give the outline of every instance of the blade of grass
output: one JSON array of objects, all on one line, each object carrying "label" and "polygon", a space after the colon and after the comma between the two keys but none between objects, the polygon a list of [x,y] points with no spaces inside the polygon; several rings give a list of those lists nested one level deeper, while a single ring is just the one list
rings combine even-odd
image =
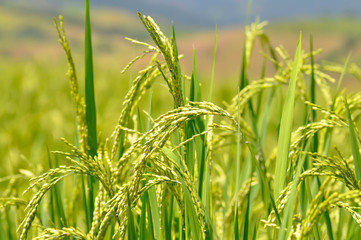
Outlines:
[{"label": "blade of grass", "polygon": [[[228,194],[228,189],[232,180],[231,174],[226,174],[225,179],[225,183],[223,189],[223,202],[225,203],[223,211],[223,218],[227,217],[226,216],[227,211],[229,207]],[[232,154],[232,148],[230,145],[229,150],[228,159],[226,171],[227,173],[231,173],[232,171],[232,162],[233,162],[231,158]],[[221,239],[225,239],[226,235],[226,227],[227,226],[223,225],[223,238]]]},{"label": "blade of grass", "polygon": [[[144,239],[148,239],[152,240],[155,239],[154,233],[153,222],[154,220],[152,216],[149,198],[149,191],[144,193],[142,197],[142,207],[141,211],[140,228],[140,238],[138,238],[142,240]],[[148,113],[151,117],[152,113],[152,90],[150,90],[149,93],[148,104],[149,102],[148,109]],[[139,132],[143,132],[143,124],[139,108],[138,110],[138,124]],[[145,128],[148,132],[151,128],[151,122],[148,117],[147,119],[146,117]],[[148,232],[147,229],[147,212],[148,214]]]},{"label": "blade of grass", "polygon": [[[142,197],[143,205],[149,205],[149,210],[150,214],[148,214],[149,219],[152,223],[152,228],[154,225],[155,231],[155,238],[159,240],[163,239],[162,238],[161,231],[161,220],[159,212],[159,209],[157,201],[157,196],[155,186],[152,186],[145,194],[146,197]],[[138,128],[139,132],[144,132],[144,124],[141,116],[141,112],[139,108],[138,109],[137,113],[138,121]],[[149,95],[149,99],[148,114],[151,115],[152,113],[152,92],[150,91]],[[148,118],[146,119],[145,128],[147,132],[150,128],[150,124],[151,124]],[[145,218],[146,213],[142,211],[147,209],[142,207],[141,218],[141,219]],[[144,230],[145,224],[143,227],[143,232]],[[150,167],[149,163],[148,166]],[[154,231],[154,229],[151,230]],[[145,142],[144,140],[143,143]]]},{"label": "blade of grass", "polygon": [[191,194],[190,193],[182,177],[180,177],[180,181],[181,181],[184,193],[185,199],[184,198],[185,204],[185,209],[187,218],[188,216],[188,221],[191,231],[193,238],[191,239],[201,239],[202,234],[200,233],[202,232],[201,227],[196,214],[192,200]]},{"label": "blade of grass", "polygon": [[341,85],[343,81],[343,79],[347,69],[350,57],[351,57],[351,53],[349,53],[347,57],[343,68],[337,85],[336,92],[336,93],[333,100],[332,111],[334,108],[334,106],[336,102],[336,100],[340,92]]},{"label": "blade of grass", "polygon": [[[306,155],[305,154],[301,157],[301,161],[298,163],[295,178],[294,176],[293,184],[289,198],[285,208],[285,212],[283,218],[280,231],[278,236],[278,240],[288,239],[289,235],[291,231],[291,227],[293,214],[294,204],[295,206],[296,200],[297,188],[300,175],[306,159]],[[304,147],[305,151],[308,151],[310,145],[310,141],[308,141],[305,148]]]},{"label": "blade of grass", "polygon": [[275,204],[274,197],[272,196],[270,183],[267,177],[266,178],[266,173],[262,168],[259,163],[257,157],[260,156],[256,154],[256,152],[251,144],[247,144],[248,148],[249,149],[252,162],[252,165],[256,167],[257,173],[262,183],[263,184],[260,186],[264,186],[263,192],[264,191],[265,191],[264,195],[269,197],[270,203],[271,203],[271,207],[275,212],[276,218],[279,224],[281,224],[281,220],[276,206]]},{"label": "blade of grass", "polygon": [[[8,239],[15,239],[15,236],[13,236],[12,225],[13,227],[14,223],[12,219],[12,215],[10,211],[11,211],[10,209],[6,209],[5,211],[7,226],[7,233]],[[1,231],[0,229],[0,233],[1,235]],[[4,238],[5,240],[5,237]]]},{"label": "blade of grass", "polygon": [[249,234],[250,220],[250,210],[251,202],[250,197],[252,189],[251,186],[251,185],[252,180],[249,185],[249,190],[247,196],[247,202],[246,213],[244,218],[245,218],[244,224],[243,237],[244,240],[248,239]]},{"label": "blade of grass", "polygon": [[[351,53],[350,53],[347,58],[345,62],[344,66],[339,79],[335,95],[333,99],[332,106],[331,104],[330,110],[333,111],[336,103],[336,100],[338,96],[340,91],[340,87],[343,80],[343,78],[347,68],[349,59],[351,55]],[[329,151],[332,138],[333,129],[328,128],[325,134],[323,148],[323,154],[327,155]]]},{"label": "blade of grass", "polygon": [[[313,39],[311,34],[310,39],[310,49],[311,67],[311,76],[310,93],[310,97],[311,103],[316,104],[316,85],[314,69],[314,64],[313,45]],[[318,146],[318,133],[316,132],[313,138],[313,149],[311,149],[315,152],[317,152]],[[315,122],[317,117],[317,114],[315,109],[311,109],[311,122]]]},{"label": "blade of grass", "polygon": [[[142,195],[141,202],[142,204],[140,216],[139,231],[139,239],[145,239],[145,238],[147,235],[147,228],[146,230],[147,225],[146,221],[147,215],[147,206],[149,203],[148,191]],[[143,128],[143,122],[141,116],[140,110],[141,109],[137,108],[137,113],[138,131],[142,133],[143,133],[144,129]],[[144,141],[142,141],[142,144],[144,144]],[[143,185],[144,188],[144,182],[142,185]],[[148,162],[147,165],[149,166]]]},{"label": "blade of grass", "polygon": [[148,198],[146,202],[147,203],[147,207],[148,223],[148,234],[146,238],[144,239],[156,239],[155,236],[153,221],[152,213],[149,200],[149,195],[148,193]]},{"label": "blade of grass", "polygon": [[174,198],[171,194],[170,198],[170,202],[169,207],[165,204],[163,204],[164,219],[165,233],[165,239],[167,240],[171,240],[172,238],[172,228],[173,214],[173,210]]},{"label": "blade of grass", "polygon": [[[181,159],[175,154],[170,150],[167,148],[163,147],[162,150],[167,156],[175,162],[177,163],[180,168],[179,170],[177,168],[176,171],[180,180],[184,194],[185,219],[184,218],[185,224],[185,231],[186,237],[188,234],[188,224],[193,238],[194,239],[201,239],[202,234],[202,230],[199,222],[197,216],[194,204],[193,203],[191,194],[189,191],[184,179],[179,171],[184,171],[185,171],[185,167],[183,164]],[[187,236],[186,239],[188,239]]]},{"label": "blade of grass", "polygon": [[359,230],[359,227],[355,221],[351,221],[349,224],[347,231],[347,233],[346,240],[349,240],[358,239],[360,235],[358,234],[357,234]]},{"label": "blade of grass", "polygon": [[142,203],[140,220],[139,229],[139,239],[144,240],[142,239],[147,239],[147,235],[149,237],[147,233],[147,220],[146,222],[147,214],[147,206],[149,203],[148,197],[148,193],[146,192],[145,192],[142,197]]},{"label": "blade of grass", "polygon": [[[86,115],[86,123],[88,131],[88,140],[89,153],[91,157],[95,157],[97,154],[97,141],[96,118],[96,111],[94,91],[93,68],[92,44],[91,35],[90,13],[89,4],[89,0],[87,0],[86,3],[85,26],[85,39],[84,43],[85,47],[85,93]],[[87,180],[88,186],[88,210],[87,208],[89,218],[88,221],[92,222],[94,209],[94,203],[96,191],[94,191],[96,187],[96,181],[94,177],[88,176]]]},{"label": "blade of grass", "polygon": [[246,60],[247,62],[246,55],[246,42],[244,42],[243,47],[242,61],[241,70],[239,85],[239,90],[242,90],[246,85],[247,87],[248,81],[247,77]]},{"label": "blade of grass", "polygon": [[[55,227],[56,222],[55,221],[55,211],[56,211],[55,207],[56,207],[55,201],[56,193],[55,195],[54,190],[53,187],[50,191],[50,195],[49,199],[50,203],[48,208],[50,221],[52,227]],[[47,149],[48,159],[49,169],[52,169],[53,167],[52,158],[51,160],[50,152],[48,147],[47,145]]]},{"label": "blade of grass", "polygon": [[[235,196],[235,200],[234,219],[234,239],[238,239],[240,238],[238,226],[238,193],[240,188],[239,184],[240,172],[241,152],[241,131],[240,126],[238,123],[237,130],[237,136],[236,155],[236,177]],[[240,97],[238,97],[238,118],[240,119],[241,114],[240,111]],[[241,87],[241,85],[238,92],[238,96],[239,96],[239,92]],[[244,68],[245,68],[243,64],[242,70]],[[243,82],[239,83],[242,84],[242,83]]]},{"label": "blade of grass", "polygon": [[[316,86],[315,75],[314,64],[313,43],[313,39],[311,34],[310,39],[310,52],[311,66],[310,99],[311,103],[316,104]],[[301,185],[301,204],[303,211],[304,215],[306,214],[306,210],[308,206],[307,197],[311,202],[312,196],[307,196],[311,193],[306,189],[310,187],[305,185],[309,184],[308,179],[304,179],[307,181],[303,181]],[[323,214],[326,224],[328,236],[330,240],[333,240],[333,234],[332,225],[330,219],[329,212],[327,209]],[[317,114],[316,110],[311,108],[311,113],[310,118],[306,117],[305,126],[310,122],[316,122]],[[318,152],[318,132],[316,132],[313,137],[313,142],[311,152]],[[319,232],[317,224],[314,231],[317,233],[316,238],[318,238]],[[316,178],[319,188],[321,185],[320,179],[317,175]],[[306,161],[304,165],[304,169],[308,169],[308,161]]]},{"label": "blade of grass", "polygon": [[[205,208],[208,213],[210,217],[210,222],[211,222],[213,218],[212,205],[212,193],[213,192],[208,189],[212,189],[212,183],[210,180],[210,174],[209,170],[210,166],[208,165],[209,166],[205,169],[207,170],[206,177],[205,194],[207,197],[206,201]],[[212,70],[211,77],[211,81],[209,89],[208,101],[211,102],[212,100],[212,96],[215,74],[215,67],[217,48],[218,37],[218,33],[217,24],[216,26],[215,33],[214,48],[213,55]],[[200,144],[199,147],[202,147],[202,154],[202,158],[206,158],[206,150],[204,149],[207,149],[206,141],[204,136],[202,136],[202,140],[203,142],[202,146]],[[212,231],[208,230],[210,229],[209,226],[206,235],[207,233],[207,239],[209,235],[209,239],[213,239],[213,229]],[[206,129],[210,120],[208,115],[205,120],[204,124]]]},{"label": "blade of grass", "polygon": [[6,236],[4,228],[5,228],[3,223],[2,216],[0,216],[0,238],[2,239],[6,239]]},{"label": "blade of grass", "polygon": [[256,221],[254,228],[253,235],[253,236],[252,240],[254,240],[258,239],[259,229],[259,225],[260,227],[259,221]]},{"label": "blade of grass", "polygon": [[[339,212],[339,216],[338,220],[339,218],[338,225],[336,235],[336,239],[342,239],[343,227],[345,222],[344,218],[345,220],[345,215],[343,210],[341,208]],[[344,193],[346,188],[345,184],[344,186],[343,184],[341,191],[341,193]]]},{"label": "blade of grass", "polygon": [[88,141],[89,153],[92,157],[96,156],[97,152],[97,144],[96,121],[96,111],[94,89],[93,62],[92,49],[91,26],[90,21],[90,17],[89,0],[87,0],[86,3],[85,31],[85,39],[84,43],[85,47],[85,92],[86,114],[86,121],[88,129]]},{"label": "blade of grass", "polygon": [[[194,177],[194,167],[195,159],[197,159],[199,172],[198,173],[199,178],[198,193],[207,213],[211,219],[211,195],[209,189],[209,167],[207,159],[207,145],[206,140],[204,135],[199,136],[201,137],[195,139],[187,144],[187,162],[189,171]],[[202,101],[198,74],[198,70],[196,54],[194,49],[193,62],[193,71],[191,80],[190,93],[189,97],[190,101]],[[190,121],[186,125],[186,134],[187,138],[189,138],[196,134],[198,134],[205,131],[205,125],[204,121],[200,116],[195,119]],[[211,235],[210,229],[205,233]],[[196,152],[196,158],[194,157]]]},{"label": "blade of grass", "polygon": [[[192,101],[199,101],[199,88],[198,71],[197,67],[196,52],[194,48],[193,55],[193,70],[190,85],[189,100]],[[186,144],[186,161],[187,167],[191,175],[194,177],[195,152],[195,141],[193,140]],[[185,129],[186,137],[187,139],[192,137],[195,133],[194,126],[193,128],[194,122],[194,120],[190,121],[185,124]],[[202,181],[202,179],[199,180]]]},{"label": "blade of grass", "polygon": [[84,43],[85,49],[85,93],[86,115],[86,121],[88,128],[88,139],[89,153],[92,157],[96,156],[97,152],[97,144],[96,121],[96,112],[94,90],[94,83],[93,60],[92,40],[91,35],[90,15],[89,4],[89,0],[86,1],[85,26],[85,39]]},{"label": "blade of grass", "polygon": [[348,119],[349,127],[349,135],[350,139],[351,147],[353,158],[355,169],[356,176],[358,181],[361,181],[361,156],[359,150],[358,139],[356,136],[356,129],[354,125],[354,124],[346,97],[344,97],[344,102],[346,107],[346,111]]},{"label": "blade of grass", "polygon": [[193,53],[193,67],[191,81],[190,89],[190,93],[189,100],[194,102],[199,101],[201,101],[200,85],[199,82],[198,69],[197,60],[196,51],[194,48]]},{"label": "blade of grass", "polygon": [[[333,240],[334,239],[333,235],[333,231],[332,227],[331,218],[328,210],[324,212],[323,215],[326,225],[327,229],[327,232],[330,240]],[[321,187],[321,181],[319,177],[318,176],[316,177],[319,187]],[[325,198],[325,197],[323,197],[322,199],[324,202]]]},{"label": "blade of grass", "polygon": [[150,207],[152,215],[153,223],[155,230],[155,235],[156,239],[160,240],[162,239],[161,228],[161,220],[159,212],[159,207],[158,207],[156,191],[155,187],[154,186],[150,188],[148,192],[149,192],[149,199]]},{"label": "blade of grass", "polygon": [[127,203],[128,219],[128,223],[127,227],[128,233],[128,239],[137,239],[137,235],[135,227],[134,218],[133,216],[131,204],[129,194],[129,189],[127,189]]},{"label": "blade of grass", "polygon": [[[81,183],[80,181],[81,190],[81,194],[83,203],[85,215],[85,219],[87,230],[90,230],[91,226],[90,218],[89,218],[87,209],[87,203],[86,188],[84,178],[86,177],[83,175],[79,176],[75,174],[73,179],[74,185],[75,186],[76,186],[80,176]],[[75,132],[75,139],[74,139],[76,148],[77,147],[78,149],[80,145],[80,136],[79,132],[78,123],[75,110],[74,107],[74,103],[73,105],[73,121]],[[78,201],[75,201],[75,197],[73,200],[73,213],[75,213],[77,213],[78,209],[77,207]],[[77,216],[74,214],[73,219],[73,227],[77,227]]]},{"label": "blade of grass", "polygon": [[[50,190],[51,200],[50,208],[51,208],[50,214],[52,223],[56,224],[57,221],[60,227],[61,228],[66,227],[68,226],[66,217],[65,215],[63,199],[59,187],[58,183]],[[52,160],[49,149],[47,148],[48,157],[49,165],[50,168],[53,168]],[[55,160],[55,168],[59,166],[59,162],[57,158]]]},{"label": "blade of grass", "polygon": [[[241,71],[239,85],[239,90],[241,90],[246,86],[248,85],[248,74],[247,72],[248,70],[246,66],[248,65],[247,61],[246,52],[246,38],[247,40],[246,34],[245,34],[243,46],[242,57]],[[247,15],[246,24],[250,24],[249,23],[251,13],[252,5],[252,0],[249,0],[248,2],[247,11]]]},{"label": "blade of grass", "polygon": [[217,38],[218,33],[217,29],[217,25],[216,24],[215,35],[214,50],[213,55],[212,70],[211,77],[211,81],[209,90],[208,101],[211,102],[212,100],[212,96],[214,80],[215,68],[216,57],[217,47]]},{"label": "blade of grass", "polygon": [[[172,25],[172,40],[171,42],[173,51],[174,61],[175,61],[174,64],[176,68],[176,73],[177,81],[178,83],[183,85],[181,88],[182,92],[179,93],[183,99],[183,102],[179,103],[177,107],[181,106],[182,104],[183,106],[186,101],[186,98],[185,93],[186,93],[185,89],[185,85],[184,83],[185,79],[182,76],[181,67],[179,61],[178,55],[178,51],[176,37],[174,25]],[[183,82],[182,80],[183,78]]]},{"label": "blade of grass", "polygon": [[274,197],[277,198],[280,192],[284,188],[286,177],[286,173],[288,165],[288,155],[289,151],[292,128],[295,96],[295,92],[296,84],[301,58],[301,34],[300,36],[295,57],[288,91],[282,114],[280,128],[280,132],[278,141],[276,162],[275,179]]}]

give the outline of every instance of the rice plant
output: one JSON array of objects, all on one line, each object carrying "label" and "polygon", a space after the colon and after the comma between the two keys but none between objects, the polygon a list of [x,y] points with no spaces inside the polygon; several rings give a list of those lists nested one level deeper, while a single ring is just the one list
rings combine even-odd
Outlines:
[{"label": "rice plant", "polygon": [[[11,239],[179,239],[356,239],[361,236],[361,174],[360,137],[359,132],[361,92],[348,94],[340,88],[344,74],[352,75],[360,81],[360,69],[354,64],[316,64],[313,56],[321,52],[313,49],[312,37],[310,41],[311,50],[303,50],[301,35],[294,58],[281,46],[274,48],[264,30],[267,24],[258,20],[246,27],[243,59],[240,78],[233,87],[237,89],[231,102],[219,104],[212,103],[212,88],[208,90],[208,102],[202,95],[202,85],[198,76],[196,51],[193,60],[193,71],[190,77],[182,72],[174,25],[170,37],[166,36],[151,17],[137,14],[154,43],[143,42],[133,39],[127,39],[132,43],[144,48],[144,54],[134,58],[122,71],[127,71],[137,60],[151,54],[149,63],[134,78],[122,105],[118,122],[110,136],[104,138],[97,127],[94,88],[89,2],[87,0],[85,26],[85,95],[81,94],[75,64],[66,35],[63,17],[53,20],[68,63],[68,74],[73,105],[75,139],[62,139],[67,151],[48,150],[49,168],[37,177],[30,170],[19,173],[28,184],[25,193],[18,192],[19,176],[9,176],[0,180],[9,183],[0,200],[0,239]],[[265,63],[259,79],[249,79],[248,75],[254,44],[259,40],[262,44],[264,61],[272,62],[275,72],[274,76],[266,76]],[[168,86],[169,98],[163,101],[172,101],[173,108],[158,116],[152,114],[152,86],[160,80]],[[217,45],[216,32],[211,87],[221,83],[213,81]],[[142,110],[140,103],[147,95],[149,108]],[[64,186],[63,179],[71,179],[71,189]],[[58,160],[67,160],[67,165],[60,165]],[[337,89],[332,88],[337,81]]]}]

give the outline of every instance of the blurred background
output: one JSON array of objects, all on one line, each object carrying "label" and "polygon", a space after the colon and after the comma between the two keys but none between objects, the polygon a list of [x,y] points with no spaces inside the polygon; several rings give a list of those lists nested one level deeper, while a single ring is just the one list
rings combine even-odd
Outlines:
[{"label": "blurred background", "polygon": [[[0,0],[0,152],[1,160],[0,179],[5,176],[18,173],[22,168],[31,169],[36,174],[49,166],[42,164],[47,155],[46,149],[61,149],[63,145],[59,138],[74,139],[74,130],[72,118],[72,106],[66,74],[67,64],[54,27],[53,16],[64,15],[65,29],[73,54],[81,87],[83,83],[83,61],[84,11],[85,1],[75,0]],[[132,58],[145,50],[128,42],[123,38],[128,37],[152,43],[137,16],[136,11],[152,16],[164,32],[169,35],[173,23],[176,29],[179,52],[185,55],[181,61],[183,73],[191,76],[193,49],[196,50],[201,81],[206,90],[211,76],[213,54],[216,24],[218,28],[218,41],[215,74],[215,103],[221,105],[233,96],[238,82],[241,62],[244,27],[247,22],[248,2],[243,0],[182,0],[91,0],[91,10],[94,52],[95,86],[99,129],[104,137],[111,133],[116,123],[122,107],[121,103],[128,88],[129,82],[146,63],[147,59],[139,62],[125,74],[121,75],[121,71]],[[258,17],[270,23],[265,29],[273,46],[282,45],[293,55],[300,32],[302,32],[304,50],[309,51],[309,36],[313,35],[315,49],[322,48],[324,52],[316,57],[317,62],[326,61],[343,63],[348,54],[352,52],[351,61],[361,64],[361,0],[288,1],[284,0],[254,0],[251,8],[250,23]],[[164,83],[160,82],[154,87],[153,101],[155,117],[169,107],[164,99],[169,99],[169,94]],[[257,53],[261,49],[257,45],[250,72],[251,80],[260,77],[261,63]],[[347,78],[345,84],[351,86],[351,91],[359,89],[359,84],[356,79]]]}]

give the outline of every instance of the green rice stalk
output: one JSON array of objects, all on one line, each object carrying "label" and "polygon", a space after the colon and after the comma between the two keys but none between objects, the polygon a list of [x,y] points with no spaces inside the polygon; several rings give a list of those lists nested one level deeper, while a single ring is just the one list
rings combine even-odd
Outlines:
[{"label": "green rice stalk", "polygon": [[58,33],[59,38],[59,42],[63,48],[67,59],[68,65],[68,72],[67,74],[70,81],[71,91],[72,98],[75,115],[77,121],[77,125],[79,134],[79,146],[83,151],[87,150],[87,135],[88,135],[86,126],[85,109],[85,103],[84,99],[80,96],[78,82],[76,74],[75,65],[72,56],[68,41],[66,37],[64,28],[63,23],[63,17],[59,15],[60,23],[60,28],[56,19],[53,19],[55,24],[56,29]]},{"label": "green rice stalk", "polygon": [[182,86],[182,77],[179,62],[178,60],[179,58],[177,51],[175,38],[174,31],[173,27],[173,37],[170,42],[167,37],[163,33],[158,26],[151,17],[141,15],[139,12],[138,15],[141,20],[155,43],[162,54],[166,62],[171,75],[171,79],[169,81],[170,90],[172,95],[174,99],[175,107],[179,107],[184,105],[183,99]]},{"label": "green rice stalk", "polygon": [[[142,178],[143,178],[146,165],[146,160],[149,159],[156,150],[162,148],[172,133],[176,131],[183,124],[188,121],[202,115],[212,114],[219,115],[231,118],[229,114],[222,109],[212,104],[203,102],[194,103],[190,102],[188,105],[168,112],[168,113],[161,116],[155,120],[153,128],[137,140],[131,148],[124,154],[120,160],[122,162],[132,156],[136,149],[140,148],[143,150],[140,158],[135,165],[134,170],[134,174],[132,178],[129,182],[129,190],[131,202],[135,202],[139,197],[140,191],[140,183]],[[119,232],[120,236],[123,236],[126,217],[123,205],[125,198],[124,192],[118,191],[113,198],[108,201],[109,208],[105,210],[105,214],[102,222],[99,227],[98,239],[105,234],[105,231],[109,225],[109,220],[114,210],[116,214],[123,223]],[[201,208],[198,203],[198,209],[196,210],[198,218],[202,219],[201,214]],[[191,193],[193,201],[193,204],[196,198],[192,189]],[[146,137],[147,139],[143,147],[141,143]],[[190,183],[192,181],[188,180],[186,182]]]}]

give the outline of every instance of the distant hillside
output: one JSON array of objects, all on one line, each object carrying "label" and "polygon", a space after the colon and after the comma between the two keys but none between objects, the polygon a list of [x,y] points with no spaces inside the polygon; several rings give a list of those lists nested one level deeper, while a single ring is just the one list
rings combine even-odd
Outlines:
[{"label": "distant hillside", "polygon": [[[116,7],[129,10],[133,12],[140,11],[146,14],[163,18],[169,21],[173,21],[177,24],[186,25],[208,26],[237,25],[245,22],[247,10],[247,1],[231,0],[185,0],[181,1],[177,0],[91,0],[92,7]],[[361,0],[326,0],[320,1],[308,0],[300,1],[278,0],[253,0],[252,16],[259,16],[263,19],[273,20],[276,19],[288,19],[292,18],[328,16],[334,17],[347,16],[351,15],[357,17],[361,15]],[[82,6],[85,1],[62,0],[61,1],[45,0],[2,0],[3,3],[19,4],[32,6],[33,8],[44,9],[48,11],[56,11],[57,9],[72,8],[78,8]]]},{"label": "distant hillside", "polygon": [[[57,10],[45,4],[49,1],[41,0],[32,0],[36,3],[29,7],[26,3],[22,4],[13,2],[8,4],[0,5],[0,55],[8,61],[25,61],[38,60],[48,62],[64,62],[63,52],[57,41],[57,36],[51,16],[64,15],[65,28],[75,59],[82,59],[83,49],[83,35],[84,14],[82,6],[69,8],[70,3],[62,2]],[[361,62],[361,35],[360,20],[348,18],[336,20],[328,18],[291,21],[273,21],[265,30],[270,36],[271,41],[274,46],[283,45],[293,54],[299,34],[302,30],[306,49],[310,33],[314,36],[315,48],[321,47],[326,51],[317,60],[325,59],[339,61],[346,57],[348,52],[352,51],[352,59]],[[143,48],[133,46],[123,38],[129,37],[146,41],[151,43],[151,39],[139,20],[135,11],[118,8],[103,7],[92,8],[92,22],[95,62],[97,67],[122,69],[132,58],[136,54],[141,53]],[[179,52],[185,55],[181,62],[185,72],[190,73],[192,66],[193,47],[196,49],[199,62],[200,74],[206,76],[210,74],[212,59],[214,39],[214,28],[188,27],[177,24],[176,27]],[[238,66],[228,64],[229,62],[240,63],[240,59],[244,34],[241,26],[224,27],[220,26],[218,30],[217,76],[223,79],[236,77],[239,72]],[[171,21],[154,16],[164,32],[168,35],[171,27]],[[259,69],[253,69],[254,77],[258,76]],[[44,2],[44,8],[39,7],[40,2]],[[251,66],[261,66],[259,63]],[[256,45],[255,52],[259,51]],[[258,60],[256,56],[254,62]]]}]

